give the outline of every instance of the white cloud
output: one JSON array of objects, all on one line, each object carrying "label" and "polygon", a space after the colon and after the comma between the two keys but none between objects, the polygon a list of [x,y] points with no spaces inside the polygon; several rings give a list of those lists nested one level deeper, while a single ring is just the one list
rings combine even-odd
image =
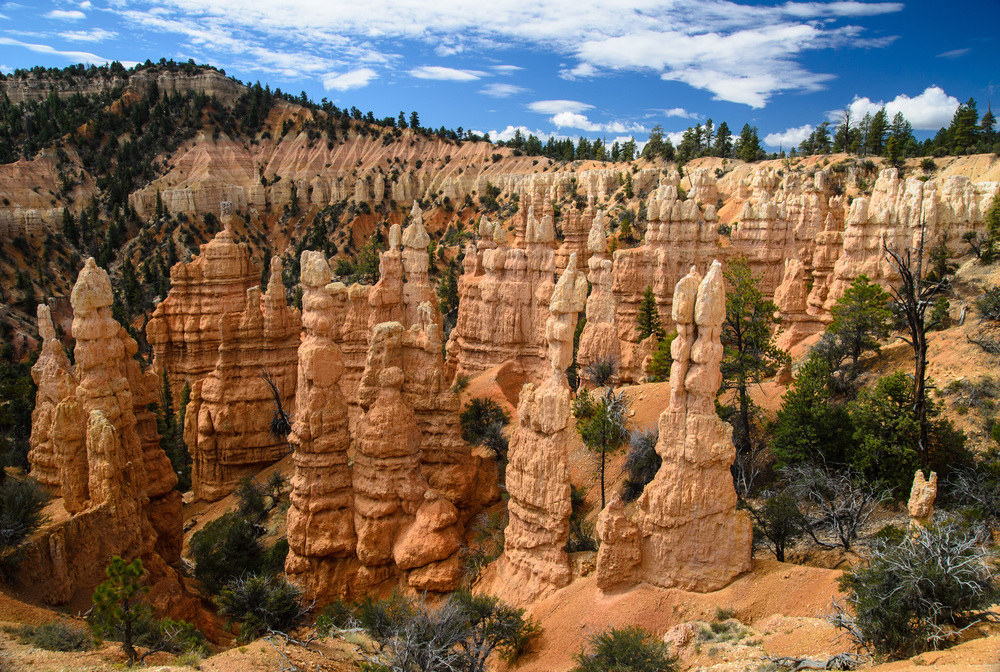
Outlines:
[{"label": "white cloud", "polygon": [[555,137],[557,138],[566,137],[542,131],[538,129],[531,131],[528,127],[521,125],[517,126],[509,125],[502,130],[493,130],[489,132],[490,138],[494,141],[508,141],[512,139],[519,130],[526,139],[530,135],[534,135],[546,143],[549,137]]},{"label": "white cloud", "polygon": [[593,108],[594,106],[583,102],[568,100],[541,100],[529,103],[527,107],[530,111],[542,114],[551,115],[567,112],[579,113]]},{"label": "white cloud", "polygon": [[92,3],[88,0],[82,0],[84,1],[79,3],[79,7],[82,9],[88,9],[92,8]]},{"label": "white cloud", "polygon": [[272,67],[259,56],[271,50],[306,55],[337,64],[320,72],[403,60],[396,51],[404,41],[451,53],[488,53],[511,47],[523,47],[569,59],[563,77],[588,77],[624,71],[646,72],[712,93],[718,99],[762,107],[776,94],[788,91],[812,91],[822,88],[832,76],[810,71],[801,62],[808,52],[843,47],[872,47],[886,44],[892,37],[871,39],[848,20],[900,12],[901,2],[819,1],[750,4],[749,0],[583,0],[551,0],[527,5],[520,0],[454,0],[448,3],[415,2],[411,0],[370,0],[360,12],[354,3],[305,0],[145,0],[140,4],[116,0],[109,7],[139,27],[180,33],[183,48],[195,48],[218,61],[228,61],[233,55],[225,43],[198,45],[194,36],[205,29],[244,43],[236,53],[261,69]]},{"label": "white cloud", "polygon": [[573,112],[564,111],[556,114],[549,119],[552,124],[560,128],[574,128],[589,132],[604,132],[620,134],[630,132],[646,132],[646,128],[639,124],[617,121],[602,123],[593,122],[585,115]]},{"label": "white cloud", "polygon": [[[947,95],[943,89],[937,86],[930,86],[917,96],[911,98],[904,93],[887,102],[874,102],[866,97],[855,97],[849,106],[852,118],[856,121],[862,119],[866,113],[875,114],[883,105],[890,120],[898,112],[902,112],[916,130],[936,130],[949,124],[960,103],[957,98]],[[836,111],[829,113],[834,120],[839,120],[840,112]]]},{"label": "white cloud", "polygon": [[490,66],[490,69],[502,75],[511,75],[523,69],[522,67],[514,65],[504,64],[496,65]]},{"label": "white cloud", "polygon": [[[80,62],[90,64],[102,64],[111,62],[114,59],[108,59],[89,52],[67,50],[58,50],[48,45],[42,44],[22,42],[11,38],[0,37],[0,45],[16,46],[24,48],[37,53],[59,56],[67,59],[71,62]],[[134,61],[120,61],[122,65],[128,68],[132,67],[138,63]]]},{"label": "white cloud", "polygon": [[700,115],[688,111],[683,108],[678,107],[669,109],[663,111],[664,116],[689,119],[697,119]]},{"label": "white cloud", "polygon": [[473,81],[481,79],[487,73],[476,70],[466,70],[440,66],[420,66],[409,71],[410,75],[417,78],[424,79],[448,81]]},{"label": "white cloud", "polygon": [[54,9],[43,15],[45,18],[63,20],[69,20],[73,21],[85,19],[86,15],[82,12],[77,10],[62,10]]},{"label": "white cloud", "polygon": [[58,36],[66,40],[78,42],[98,42],[116,38],[119,33],[99,28],[88,29],[90,30],[67,31],[59,32]]},{"label": "white cloud", "polygon": [[676,146],[680,144],[683,139],[684,131],[678,131],[676,132],[670,132],[664,133],[664,137],[669,139],[672,144]]},{"label": "white cloud", "polygon": [[967,54],[971,51],[971,48],[961,48],[943,52],[937,55],[938,58],[947,58],[952,59],[960,57]]},{"label": "white cloud", "polygon": [[585,115],[567,111],[556,113],[549,121],[560,128],[566,127],[580,129],[585,131],[594,132],[602,130],[602,125],[591,122]]},{"label": "white cloud", "polygon": [[376,71],[370,68],[360,68],[342,73],[329,73],[323,76],[323,85],[328,90],[346,91],[352,89],[360,88],[365,86],[378,76]]},{"label": "white cloud", "polygon": [[802,126],[788,129],[782,132],[769,134],[763,138],[763,143],[769,146],[789,148],[796,147],[809,137],[815,130],[814,126],[807,124]]},{"label": "white cloud", "polygon": [[483,88],[479,92],[486,95],[498,98],[503,98],[529,91],[524,87],[503,83],[492,83]]}]

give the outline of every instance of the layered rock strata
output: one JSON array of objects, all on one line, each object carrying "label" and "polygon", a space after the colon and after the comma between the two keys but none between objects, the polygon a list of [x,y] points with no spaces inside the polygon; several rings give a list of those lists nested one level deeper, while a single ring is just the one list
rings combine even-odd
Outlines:
[{"label": "layered rock strata", "polygon": [[512,359],[520,362],[531,377],[544,376],[546,365],[544,324],[548,316],[548,307],[554,287],[555,259],[552,247],[554,232],[551,215],[544,215],[540,221],[530,209],[525,224],[524,249],[509,246],[506,229],[499,225],[494,227],[492,240],[480,244],[474,256],[468,249],[458,287],[460,300],[457,321],[448,343],[448,356],[459,374],[473,375]]},{"label": "layered rock strata", "polygon": [[246,290],[244,307],[241,312],[222,314],[220,321],[220,340],[215,367],[206,377],[194,383],[191,389],[191,400],[185,412],[184,439],[192,455],[192,488],[197,498],[213,502],[227,495],[244,476],[251,475],[280,459],[291,450],[286,437],[271,430],[278,404],[267,379],[274,384],[282,408],[289,417],[294,417],[298,351],[301,323],[299,311],[287,305],[280,258],[274,257],[267,292],[262,297],[258,286]]},{"label": "layered rock strata", "polygon": [[356,560],[352,479],[348,453],[351,441],[348,425],[347,405],[339,385],[344,368],[340,351],[335,342],[335,297],[343,285],[332,285],[329,265],[321,253],[304,251],[301,264],[301,283],[303,288],[302,339],[298,349],[298,374],[293,431],[289,438],[294,447],[295,472],[293,477],[287,528],[289,548],[285,569],[290,579],[303,587],[308,598],[323,601],[350,595],[359,564]]},{"label": "layered rock strata", "polygon": [[601,360],[612,361],[617,367],[621,361],[621,348],[614,319],[616,303],[612,290],[613,272],[613,262],[606,257],[607,246],[603,213],[598,211],[592,222],[591,229],[588,236],[588,248],[591,254],[587,263],[589,268],[588,278],[591,285],[591,292],[586,304],[586,321],[580,339],[577,360],[581,371],[585,371],[588,366]]},{"label": "layered rock strata", "polygon": [[721,380],[720,365],[722,357],[721,326],[725,316],[725,292],[721,264],[716,260],[703,280],[693,268],[676,286],[672,303],[672,315],[678,334],[672,345],[671,392],[669,405],[659,418],[660,437],[655,449],[662,459],[662,466],[634,505],[626,508],[617,495],[598,517],[598,532],[601,542],[597,564],[597,583],[603,590],[643,583],[706,593],[721,588],[751,566],[752,526],[747,513],[736,510],[737,500],[730,469],[735,457],[731,427],[717,417],[713,403]]},{"label": "layered rock strata", "polygon": [[497,570],[497,585],[504,585],[505,600],[522,606],[568,584],[571,577],[569,559],[564,549],[568,539],[571,508],[568,439],[571,391],[565,373],[572,362],[573,337],[579,312],[584,309],[587,291],[586,277],[576,269],[576,258],[572,255],[568,266],[554,289],[545,328],[549,369],[548,376],[540,386],[529,383],[522,388],[518,410],[518,425],[510,436],[506,482],[510,498],[508,503],[509,523],[506,529],[504,551]]},{"label": "layered rock strata", "polygon": [[225,229],[202,247],[198,256],[189,263],[180,262],[171,268],[171,289],[167,296],[155,309],[146,327],[147,340],[153,351],[157,369],[167,371],[174,394],[178,396],[185,383],[192,385],[212,372],[217,362],[221,340],[221,322],[224,315],[244,311],[247,290],[260,285],[261,270],[253,263],[246,245],[236,243],[231,230]]}]

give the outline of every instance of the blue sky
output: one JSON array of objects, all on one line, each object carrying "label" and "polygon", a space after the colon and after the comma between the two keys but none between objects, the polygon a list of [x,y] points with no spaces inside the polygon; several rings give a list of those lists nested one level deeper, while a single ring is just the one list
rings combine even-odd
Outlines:
[{"label": "blue sky", "polygon": [[849,0],[754,3],[746,0],[453,0],[446,2],[412,0],[25,0],[0,3],[0,68],[63,66],[78,62],[139,62],[162,57],[214,64],[242,81],[263,83],[385,116],[417,109],[423,125],[468,128],[506,139],[517,126],[540,135],[644,139],[656,123],[672,134],[703,120],[727,121],[736,133],[745,121],[755,124],[771,149],[797,144],[811,128],[848,104],[857,115],[886,103],[891,114],[903,110],[921,136],[948,123],[958,103],[974,96],[984,111],[988,99],[1000,96],[1000,54],[996,28],[1000,23],[1000,0],[871,2]]}]

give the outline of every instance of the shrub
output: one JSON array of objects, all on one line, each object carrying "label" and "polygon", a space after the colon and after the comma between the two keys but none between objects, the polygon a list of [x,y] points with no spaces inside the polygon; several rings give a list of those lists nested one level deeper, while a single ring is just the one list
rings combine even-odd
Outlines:
[{"label": "shrub", "polygon": [[951,641],[965,629],[988,618],[990,605],[1000,596],[994,574],[981,543],[974,535],[952,523],[945,522],[905,537],[899,544],[879,540],[871,547],[868,565],[846,571],[840,582],[856,615],[852,618],[841,614],[842,624],[851,626],[860,643],[872,649],[875,653],[895,658],[908,657],[929,648],[937,649]]},{"label": "shrub", "polygon": [[240,621],[240,640],[246,642],[268,633],[289,631],[301,622],[307,611],[300,603],[302,592],[299,588],[287,582],[283,577],[250,574],[230,581],[215,599],[221,613],[235,621]]},{"label": "shrub", "polygon": [[472,537],[472,543],[465,551],[464,560],[466,580],[470,582],[474,581],[482,570],[500,556],[504,550],[505,534],[508,518],[506,511],[500,512],[482,512],[474,521],[471,527]]},{"label": "shrub", "polygon": [[624,467],[627,473],[621,492],[622,499],[626,502],[634,501],[640,496],[646,485],[652,481],[661,466],[662,459],[655,449],[659,436],[659,427],[655,425],[648,428],[632,432],[630,438]]},{"label": "shrub", "polygon": [[85,628],[59,621],[38,625],[22,625],[6,630],[18,638],[21,642],[44,650],[65,652],[86,650],[92,647],[94,643],[91,633]]},{"label": "shrub", "polygon": [[594,525],[586,520],[586,515],[590,509],[586,502],[586,488],[582,487],[578,488],[571,484],[571,501],[570,528],[569,537],[565,549],[568,553],[583,551],[597,551],[597,545],[594,534]]},{"label": "shrub", "polygon": [[459,417],[462,434],[462,438],[471,444],[476,445],[481,444],[491,425],[498,423],[503,427],[510,422],[510,415],[493,399],[478,397],[470,400],[466,405]]},{"label": "shrub", "polygon": [[376,641],[378,648],[368,659],[367,670],[397,670],[409,672],[442,672],[453,670],[484,672],[492,657],[497,656],[512,663],[540,632],[539,626],[524,614],[524,610],[508,606],[497,598],[487,595],[474,595],[464,590],[453,592],[438,609],[431,609],[422,601],[394,594],[388,600],[376,601],[367,598],[355,607],[354,616],[357,623]]},{"label": "shrub", "polygon": [[679,669],[676,657],[672,656],[667,645],[642,628],[631,626],[622,628],[611,628],[591,637],[589,645],[573,656],[577,664],[571,672],[674,672]]},{"label": "shrub", "polygon": [[762,496],[763,502],[757,509],[748,502],[743,504],[750,513],[753,520],[755,542],[761,539],[770,547],[778,561],[784,562],[786,548],[805,533],[805,520],[794,497],[789,492],[765,492]]},{"label": "shrub", "polygon": [[[919,425],[913,415],[913,383],[911,378],[902,371],[879,379],[874,388],[863,389],[849,407],[850,418],[854,428],[854,441],[849,459],[850,463],[870,481],[883,480],[893,488],[896,496],[908,495],[914,471],[922,466],[917,450],[919,434]],[[929,398],[926,407],[928,431],[929,467],[944,477],[950,470],[971,462],[971,458],[965,446],[965,435],[948,420],[937,417],[939,411]]]},{"label": "shrub", "polygon": [[[205,649],[204,637],[191,623],[169,619],[155,620],[150,606],[142,602],[140,598],[148,589],[144,583],[145,573],[140,558],[128,563],[116,555],[105,569],[108,579],[96,588],[93,595],[93,606],[87,617],[88,623],[97,635],[120,641],[130,666],[159,651],[179,652]],[[140,656],[135,647],[144,646],[148,650]]]},{"label": "shrub", "polygon": [[7,581],[12,580],[21,559],[20,547],[23,541],[44,523],[46,517],[42,512],[50,497],[34,480],[9,477],[0,482],[0,580]]},{"label": "shrub", "polygon": [[989,288],[984,288],[982,293],[976,300],[976,305],[982,320],[1000,321],[1000,285]]},{"label": "shrub", "polygon": [[591,362],[584,368],[583,377],[588,380],[597,387],[605,387],[612,383],[618,371],[618,362],[612,357],[601,357]]},{"label": "shrub", "polygon": [[671,346],[678,333],[674,331],[659,341],[651,356],[649,364],[646,369],[647,379],[651,382],[663,382],[668,381],[672,364]]},{"label": "shrub", "polygon": [[261,572],[265,564],[265,552],[259,540],[264,530],[233,513],[229,513],[207,524],[192,536],[190,544],[190,554],[195,563],[194,575],[202,584],[205,590],[212,595],[218,593],[226,583],[245,574]]}]

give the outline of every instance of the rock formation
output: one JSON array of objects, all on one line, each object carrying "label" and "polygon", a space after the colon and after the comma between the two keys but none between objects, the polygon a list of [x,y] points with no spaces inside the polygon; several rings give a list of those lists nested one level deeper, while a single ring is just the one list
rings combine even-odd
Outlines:
[{"label": "rock formation", "polygon": [[521,391],[518,409],[518,425],[510,436],[506,482],[510,498],[508,503],[509,521],[505,534],[505,546],[498,569],[498,586],[503,584],[505,599],[514,604],[526,604],[569,583],[571,576],[569,559],[564,549],[569,537],[569,519],[571,511],[569,461],[567,438],[571,392],[565,373],[572,361],[573,337],[579,312],[584,308],[587,290],[586,279],[577,269],[574,254],[552,294],[549,315],[545,328],[549,365],[549,377],[538,387],[528,382]]},{"label": "rock formation", "polygon": [[277,411],[277,404],[268,381],[273,382],[283,410],[293,418],[301,320],[297,310],[287,305],[280,258],[274,257],[271,264],[271,275],[266,294],[262,297],[258,286],[247,289],[242,312],[224,314],[220,320],[220,340],[215,368],[191,387],[191,400],[185,412],[184,440],[192,454],[192,488],[197,498],[214,502],[227,495],[244,476],[252,475],[287,454],[290,449],[286,436],[272,432],[272,421]]},{"label": "rock formation", "polygon": [[613,264],[606,256],[607,247],[603,213],[599,211],[593,220],[588,239],[588,247],[592,255],[588,261],[589,272],[588,277],[591,284],[591,292],[586,304],[586,322],[581,335],[577,359],[581,372],[589,365],[600,360],[611,360],[618,364],[621,360],[621,351],[616,326],[614,322],[616,301],[612,291]]},{"label": "rock formation", "polygon": [[530,376],[544,376],[546,365],[544,325],[554,285],[555,261],[552,245],[554,234],[552,219],[548,214],[539,221],[530,210],[526,218],[524,237],[525,250],[507,245],[507,233],[501,225],[494,226],[492,242],[481,243],[474,259],[466,258],[464,273],[459,279],[459,308],[457,322],[448,342],[448,356],[459,374],[475,374],[512,359],[521,362]]},{"label": "rock formation", "polygon": [[192,262],[175,264],[170,270],[172,286],[167,297],[156,307],[146,327],[146,335],[155,357],[156,367],[160,370],[166,369],[174,394],[178,396],[185,383],[192,385],[209,374],[216,365],[221,337],[220,326],[223,315],[244,311],[247,290],[260,284],[260,269],[251,261],[248,249],[244,244],[237,244],[231,231],[225,228],[202,247],[199,255]]},{"label": "rock formation", "polygon": [[[174,490],[177,480],[159,443],[154,420],[151,428],[145,415],[150,389],[156,390],[155,375],[135,362],[136,343],[110,315],[113,298],[109,276],[88,258],[72,291],[75,372],[71,371],[56,339],[48,309],[39,307],[39,329],[45,340],[45,360],[39,370],[39,411],[34,418],[33,436],[47,436],[55,469],[40,469],[54,479],[69,518],[45,527],[29,545],[20,578],[48,602],[62,605],[80,591],[89,590],[101,579],[109,556],[142,557],[154,584],[178,584],[178,578],[166,564],[179,559],[182,530],[179,493]],[[49,459],[39,443],[31,459]],[[179,591],[164,604],[184,602]]]},{"label": "rock formation", "polygon": [[330,287],[331,274],[328,263],[320,252],[304,251],[301,262],[301,283],[303,288],[302,339],[298,351],[298,381],[296,387],[296,417],[289,440],[294,446],[295,473],[291,482],[292,490],[287,529],[289,552],[286,561],[286,572],[290,579],[303,586],[308,598],[323,601],[350,595],[358,565],[356,561],[352,480],[348,454],[350,443],[347,408],[339,383],[344,370],[340,352],[334,341],[334,294],[343,287]]},{"label": "rock formation", "polygon": [[61,342],[57,339],[48,305],[40,303],[37,307],[38,330],[42,346],[38,359],[30,371],[37,389],[35,405],[32,415],[32,427],[28,457],[31,468],[31,475],[37,482],[58,493],[60,481],[60,459],[57,453],[52,431],[57,405],[73,393],[78,383]]},{"label": "rock formation", "polygon": [[908,509],[911,527],[925,527],[931,523],[933,515],[933,507],[937,492],[937,473],[931,471],[929,479],[926,479],[922,470],[917,470],[914,479],[908,503]]},{"label": "rock formation", "polygon": [[731,427],[715,415],[714,400],[721,380],[720,365],[722,355],[721,326],[725,316],[725,291],[720,262],[715,261],[703,281],[693,268],[676,286],[672,303],[672,318],[679,334],[672,344],[671,393],[669,405],[659,418],[660,437],[656,447],[663,464],[634,506],[624,507],[617,495],[598,518],[598,534],[601,540],[597,566],[597,582],[603,590],[644,582],[659,586],[702,592],[720,589],[751,566],[752,528],[748,515],[736,509],[737,501],[730,470],[735,457]]},{"label": "rock formation", "polygon": [[461,564],[458,552],[461,540],[461,526],[457,509],[444,493],[431,487],[422,470],[421,455],[426,439],[412,406],[404,397],[404,340],[406,333],[400,323],[390,322],[374,326],[368,361],[358,396],[366,412],[357,432],[352,480],[355,496],[354,504],[358,559],[362,566],[357,579],[362,586],[374,586],[384,583],[398,573],[410,587],[419,590],[445,591],[457,587],[461,574]]}]

